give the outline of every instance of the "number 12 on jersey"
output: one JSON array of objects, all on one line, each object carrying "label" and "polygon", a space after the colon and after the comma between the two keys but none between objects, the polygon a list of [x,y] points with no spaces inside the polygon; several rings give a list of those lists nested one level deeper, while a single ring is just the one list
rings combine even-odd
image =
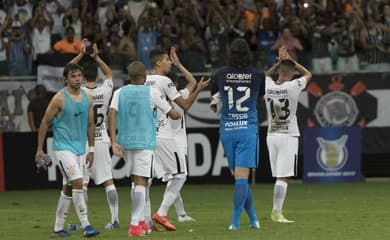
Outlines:
[{"label": "number 12 on jersey", "polygon": [[[228,106],[230,111],[235,105],[236,110],[240,112],[246,112],[250,109],[247,107],[243,107],[242,105],[250,96],[250,88],[242,86],[238,86],[235,90],[233,88],[229,86],[224,86],[224,91],[228,92],[227,93],[228,99]],[[238,92],[243,92],[244,94],[243,96],[237,99],[234,99],[235,94],[234,93],[235,91]]]}]

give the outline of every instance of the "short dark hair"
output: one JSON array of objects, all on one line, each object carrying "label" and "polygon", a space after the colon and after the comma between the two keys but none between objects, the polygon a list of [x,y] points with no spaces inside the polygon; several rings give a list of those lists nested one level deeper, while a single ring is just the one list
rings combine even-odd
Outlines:
[{"label": "short dark hair", "polygon": [[133,61],[135,62],[130,63],[127,68],[128,72],[129,80],[130,83],[140,82],[141,80],[145,80],[142,78],[145,78],[146,74],[146,68],[144,64],[142,62],[138,61]]},{"label": "short dark hair", "polygon": [[63,72],[63,77],[67,77],[69,73],[74,72],[78,70],[82,72],[82,67],[79,65],[75,63],[69,63],[65,65]]},{"label": "short dark hair", "polygon": [[229,51],[228,61],[228,65],[232,67],[240,68],[249,67],[251,63],[251,54],[249,46],[247,42],[242,38],[236,38],[231,44]]},{"label": "short dark hair", "polygon": [[156,49],[158,48],[151,50],[150,55],[149,53],[149,58],[150,62],[154,68],[155,65],[156,67],[156,63],[161,60],[162,60],[163,55],[168,54],[168,52],[167,51],[162,49]]},{"label": "short dark hair", "polygon": [[98,66],[96,62],[92,61],[86,61],[88,62],[84,63],[82,68],[83,70],[83,75],[86,80],[90,82],[95,81],[97,77]]},{"label": "short dark hair", "polygon": [[292,60],[286,59],[287,60],[282,60],[280,63],[279,68],[279,72],[284,75],[285,74],[289,74],[295,71],[295,64]]}]

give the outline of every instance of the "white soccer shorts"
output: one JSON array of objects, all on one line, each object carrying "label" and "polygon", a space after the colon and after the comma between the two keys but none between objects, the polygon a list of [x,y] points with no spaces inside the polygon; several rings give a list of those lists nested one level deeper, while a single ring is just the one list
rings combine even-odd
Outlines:
[{"label": "white soccer shorts", "polygon": [[297,164],[298,142],[298,137],[285,135],[268,135],[267,138],[267,143],[269,154],[270,165],[271,165],[272,176],[278,178],[297,176]]},{"label": "white soccer shorts", "polygon": [[126,150],[128,151],[124,151],[123,157],[125,161],[129,164],[129,173],[130,177],[132,175],[144,177],[148,178],[152,177],[152,166],[154,155],[153,151],[151,150]]},{"label": "white soccer shorts", "polygon": [[102,184],[104,182],[113,178],[112,173],[112,160],[109,149],[110,144],[109,143],[97,141],[96,143],[95,141],[95,148],[94,159],[93,164],[90,171],[89,172],[89,176],[93,179],[95,184],[98,185]]},{"label": "white soccer shorts", "polygon": [[78,179],[83,178],[83,171],[85,159],[85,155],[78,156],[71,152],[69,151],[64,150],[60,151],[53,151],[55,157],[58,164],[60,168],[61,173],[63,177],[63,185],[71,184],[72,181]]},{"label": "white soccer shorts", "polygon": [[187,168],[186,159],[187,149],[183,147],[178,147],[174,139],[168,138],[157,138],[157,141],[155,153],[155,159],[153,167],[154,171],[154,177],[158,178],[162,178],[163,181],[167,181],[172,178],[173,178],[177,175],[178,176],[187,175]]}]

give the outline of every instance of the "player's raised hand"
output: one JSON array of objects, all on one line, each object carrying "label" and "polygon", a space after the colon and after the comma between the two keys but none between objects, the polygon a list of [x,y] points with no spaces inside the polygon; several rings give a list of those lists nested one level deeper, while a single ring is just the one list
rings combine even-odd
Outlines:
[{"label": "player's raised hand", "polygon": [[113,154],[118,157],[121,158],[123,157],[123,150],[121,146],[117,143],[112,143],[112,146]]},{"label": "player's raised hand", "polygon": [[94,59],[97,57],[98,57],[98,50],[97,45],[95,42],[92,46],[92,53],[90,55],[91,58]]},{"label": "player's raised hand", "polygon": [[286,60],[291,58],[287,51],[287,49],[283,46],[279,48],[278,51],[278,55],[279,55],[278,59],[279,61]]},{"label": "player's raised hand", "polygon": [[85,54],[86,52],[86,48],[88,44],[88,39],[84,38],[83,40],[82,38],[80,49],[80,53]]},{"label": "player's raised hand", "polygon": [[206,80],[205,81],[205,77],[202,77],[200,81],[197,85],[197,89],[202,90],[206,88],[209,84],[211,80],[211,78],[209,78]]},{"label": "player's raised hand", "polygon": [[173,64],[176,66],[180,65],[180,61],[176,53],[176,49],[175,47],[171,47],[170,52],[170,58]]}]

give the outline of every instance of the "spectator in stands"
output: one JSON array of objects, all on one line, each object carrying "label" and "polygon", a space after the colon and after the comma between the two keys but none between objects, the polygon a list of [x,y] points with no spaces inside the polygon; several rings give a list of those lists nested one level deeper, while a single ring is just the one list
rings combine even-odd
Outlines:
[{"label": "spectator in stands", "polygon": [[36,66],[37,54],[45,54],[51,52],[51,32],[53,24],[53,19],[51,18],[51,14],[47,14],[49,20],[47,21],[44,16],[45,8],[37,7],[34,12],[34,15],[30,22],[30,26],[32,29],[31,37],[32,41],[33,57],[33,72],[35,74],[37,65]]},{"label": "spectator in stands", "polygon": [[389,53],[385,46],[384,37],[384,32],[390,32],[390,29],[386,27],[382,24],[375,21],[372,16],[367,15],[365,19],[365,27],[362,28],[361,31],[360,41],[365,52],[366,56],[367,65],[364,70],[369,71],[389,71],[390,67],[390,63],[388,62],[387,57]]},{"label": "spectator in stands", "polygon": [[75,39],[74,34],[75,36],[75,32],[73,28],[74,27],[69,27],[66,29],[66,33],[65,38],[56,43],[55,43],[54,47],[53,47],[55,51],[59,53],[77,54],[81,51],[80,50],[81,43],[79,39]]},{"label": "spectator in stands", "polygon": [[213,69],[219,68],[227,64],[226,63],[228,48],[228,41],[227,37],[229,32],[228,26],[224,25],[222,20],[220,25],[218,22],[213,22],[208,26],[209,34],[205,36],[205,39],[208,50],[208,59],[210,64]]},{"label": "spectator in stands", "polygon": [[115,20],[116,21],[111,21],[109,25],[109,33],[107,37],[107,42],[106,44],[109,50],[109,61],[108,61],[111,65],[112,68],[120,68],[122,63],[121,58],[121,56],[118,51],[118,48],[122,37],[119,34],[119,22]]},{"label": "spectator in stands", "polygon": [[300,51],[304,50],[302,45],[298,39],[292,35],[289,25],[285,25],[282,29],[279,37],[275,43],[271,48],[272,51],[275,51],[281,47],[282,47],[286,48],[289,55],[294,61],[298,61],[297,50]]},{"label": "spectator in stands", "polygon": [[98,6],[95,13],[95,21],[96,21],[100,24],[100,28],[103,33],[107,33],[109,31],[108,27],[111,21],[113,21],[115,17],[116,19],[116,14],[115,7],[113,1],[107,0],[99,0],[98,2]]},{"label": "spectator in stands", "polygon": [[312,68],[313,66],[312,72],[317,73],[328,73],[332,72],[332,60],[329,54],[329,44],[331,32],[329,26],[326,26],[324,16],[322,15],[318,15],[314,22],[317,24],[311,25],[312,29],[309,29],[309,33],[311,37],[311,44],[313,56],[312,57]]},{"label": "spectator in stands", "polygon": [[11,34],[9,40],[8,38],[3,40],[7,54],[8,67],[8,71],[10,76],[19,76],[30,75],[32,66],[31,59],[32,48],[30,39],[26,36],[25,31],[20,22],[14,21],[12,24]]},{"label": "spectator in stands", "polygon": [[181,35],[179,46],[180,51],[179,54],[183,65],[187,67],[190,72],[202,72],[205,70],[205,66],[207,53],[207,48],[202,38],[198,32],[196,25],[191,23],[186,25],[186,32]]},{"label": "spectator in stands", "polygon": [[156,48],[158,32],[157,31],[157,27],[153,24],[152,19],[145,15],[140,17],[139,22],[137,28],[138,28],[137,35],[137,40],[136,44],[137,48],[137,60],[143,62],[147,70],[151,70],[152,66],[149,59],[149,54],[152,49]]},{"label": "spectator in stands", "polygon": [[35,96],[30,102],[28,106],[28,121],[31,131],[38,131],[39,128],[43,117],[47,107],[52,97],[48,94],[46,89],[44,85],[42,85],[38,84],[35,88]]},{"label": "spectator in stands", "polygon": [[14,21],[17,21],[22,25],[26,24],[32,17],[33,13],[33,8],[32,4],[29,3],[31,2],[24,0],[15,0],[15,1],[11,8],[10,9],[10,13],[13,18]]},{"label": "spectator in stands", "polygon": [[160,35],[157,39],[157,48],[162,49],[169,51],[170,48],[173,47],[178,48],[178,39],[176,35],[172,33],[172,27],[170,23],[164,23],[161,28],[161,33]]},{"label": "spectator in stands", "polygon": [[360,68],[359,61],[356,50],[355,43],[355,38],[353,34],[354,28],[355,27],[349,20],[349,18],[343,17],[338,20],[336,27],[336,31],[333,35],[333,39],[337,42],[338,50],[337,56],[338,54],[337,65],[337,72],[358,72]]},{"label": "spectator in stands", "polygon": [[7,60],[6,52],[4,43],[3,43],[5,35],[5,30],[7,29],[7,25],[8,25],[11,19],[3,9],[3,2],[4,1],[0,0],[0,75],[5,75],[8,73]]},{"label": "spectator in stands", "polygon": [[80,10],[77,8],[69,8],[65,13],[63,20],[63,24],[65,28],[69,27],[73,27],[75,31],[75,38],[78,39],[82,39],[82,25],[83,25],[82,21],[80,17]]},{"label": "spectator in stands", "polygon": [[256,35],[256,40],[258,52],[258,58],[261,63],[263,69],[267,69],[271,67],[276,61],[276,55],[277,57],[276,51],[271,50],[272,47],[275,43],[278,38],[278,35],[277,26],[275,26],[271,25],[271,20],[270,18],[266,18],[262,20],[262,28],[257,30]]},{"label": "spectator in stands", "polygon": [[135,42],[133,36],[133,25],[130,25],[130,23],[127,23],[123,25],[124,35],[121,39],[119,43],[118,49],[118,53],[121,55],[122,61],[122,69],[126,74],[127,72],[127,67],[129,64],[137,59],[137,55]]},{"label": "spectator in stands", "polygon": [[252,24],[252,27],[249,27],[247,19],[243,15],[241,18],[240,17],[236,26],[230,29],[229,40],[229,44],[231,44],[234,39],[239,38],[243,38],[247,42],[250,47],[251,52],[252,56],[253,59],[257,59],[254,57],[256,53],[256,42],[255,38],[256,34],[257,26],[255,28]]},{"label": "spectator in stands", "polygon": [[51,35],[51,41],[53,45],[57,42],[61,40],[64,32],[63,20],[65,11],[65,7],[61,3],[66,0],[47,0],[45,1],[40,1],[40,5],[44,8],[45,17],[48,21],[50,17],[51,18],[53,22],[52,30]]},{"label": "spectator in stands", "polygon": [[[388,4],[383,6],[383,12],[382,23],[386,28],[390,29],[390,4]],[[389,32],[385,32],[384,35],[384,41],[386,48],[388,52],[389,53],[390,53],[390,34]],[[390,62],[390,54],[389,55],[388,53],[387,58],[388,62]]]}]

